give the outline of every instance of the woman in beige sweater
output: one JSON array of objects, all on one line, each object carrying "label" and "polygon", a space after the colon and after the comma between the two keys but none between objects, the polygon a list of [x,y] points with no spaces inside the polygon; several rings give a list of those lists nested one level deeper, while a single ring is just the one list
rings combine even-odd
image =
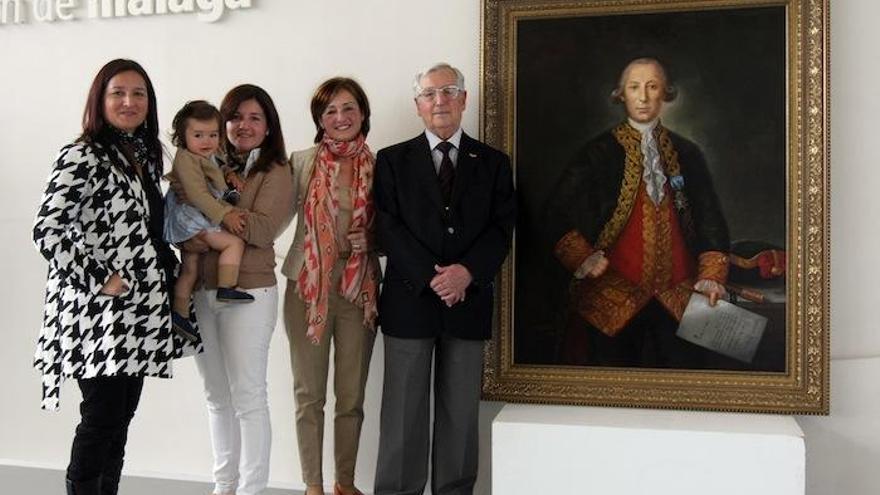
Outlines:
[{"label": "woman in beige sweater", "polygon": [[287,281],[284,305],[284,321],[290,344],[296,406],[296,425],[303,479],[307,486],[306,495],[323,495],[322,456],[324,409],[331,340],[334,348],[336,410],[334,419],[336,495],[360,494],[354,485],[354,473],[363,416],[364,392],[375,335],[376,305],[380,271],[372,240],[375,212],[372,194],[374,158],[365,142],[369,129],[370,108],[366,95],[357,82],[347,78],[333,78],[321,84],[312,98],[311,113],[316,127],[315,146],[292,154],[297,224],[294,240],[282,268]]},{"label": "woman in beige sweater", "polygon": [[245,211],[244,226],[240,236],[246,243],[239,270],[238,287],[254,297],[254,302],[244,305],[230,305],[216,300],[218,253],[210,250],[201,257],[199,269],[203,287],[194,294],[194,304],[205,352],[196,357],[196,364],[204,382],[214,457],[214,493],[220,495],[256,495],[266,488],[268,480],[271,432],[267,395],[267,366],[269,345],[277,317],[278,293],[276,288],[274,241],[288,222],[292,205],[292,177],[287,161],[278,113],[269,95],[256,85],[242,85],[232,89],[223,100],[220,110],[225,126],[224,142],[228,166],[233,170],[226,178],[227,182],[243,185],[237,207]]}]

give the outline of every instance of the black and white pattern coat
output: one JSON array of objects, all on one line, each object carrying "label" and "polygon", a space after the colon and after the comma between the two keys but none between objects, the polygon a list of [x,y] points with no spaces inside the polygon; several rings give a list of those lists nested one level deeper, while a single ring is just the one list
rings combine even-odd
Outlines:
[{"label": "black and white pattern coat", "polygon": [[[172,334],[168,286],[148,229],[149,210],[147,196],[139,180],[111,162],[108,153],[115,153],[120,163],[128,167],[127,161],[117,149],[105,149],[96,144],[74,143],[63,148],[53,166],[33,230],[34,243],[49,264],[43,323],[38,340],[34,364],[42,373],[43,390],[42,409],[58,410],[61,381],[67,378],[87,378],[118,375],[172,377],[171,359],[199,351]],[[101,288],[113,273],[118,273],[130,289],[116,297],[101,294]],[[144,176],[158,181],[159,171],[145,171]]]}]

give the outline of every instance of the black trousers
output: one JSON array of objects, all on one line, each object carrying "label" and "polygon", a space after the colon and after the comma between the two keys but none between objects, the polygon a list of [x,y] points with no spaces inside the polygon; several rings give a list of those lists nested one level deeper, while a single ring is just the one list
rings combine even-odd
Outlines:
[{"label": "black trousers", "polygon": [[75,432],[67,474],[68,479],[74,482],[100,482],[102,495],[115,495],[117,491],[122,469],[128,428],[137,407],[143,387],[143,377],[120,376],[100,377],[78,380],[83,399],[80,406],[81,420]]}]

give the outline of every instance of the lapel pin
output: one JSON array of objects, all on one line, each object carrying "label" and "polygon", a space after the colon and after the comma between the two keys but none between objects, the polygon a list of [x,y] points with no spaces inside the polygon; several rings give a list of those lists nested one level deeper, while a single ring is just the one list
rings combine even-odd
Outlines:
[{"label": "lapel pin", "polygon": [[468,153],[469,157],[473,158],[477,158],[477,154],[473,153]]}]

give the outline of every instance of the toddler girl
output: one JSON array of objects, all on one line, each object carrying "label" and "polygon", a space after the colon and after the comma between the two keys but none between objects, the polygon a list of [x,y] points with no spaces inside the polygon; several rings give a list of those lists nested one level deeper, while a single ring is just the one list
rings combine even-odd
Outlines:
[{"label": "toddler girl", "polygon": [[[246,213],[231,206],[237,196],[237,191],[228,188],[215,154],[219,148],[222,119],[220,113],[213,105],[201,100],[189,102],[177,113],[173,121],[172,143],[178,147],[169,176],[181,185],[187,203],[182,203],[172,189],[167,193],[164,231],[166,240],[172,243],[179,243],[197,236],[212,249],[219,251],[217,299],[225,302],[246,303],[254,301],[253,296],[236,289],[239,267],[244,249],[244,241],[236,235],[244,230]],[[175,285],[172,320],[175,331],[188,340],[195,341],[198,337],[189,320],[190,298],[196,282],[199,253],[182,251],[182,266]]]}]

